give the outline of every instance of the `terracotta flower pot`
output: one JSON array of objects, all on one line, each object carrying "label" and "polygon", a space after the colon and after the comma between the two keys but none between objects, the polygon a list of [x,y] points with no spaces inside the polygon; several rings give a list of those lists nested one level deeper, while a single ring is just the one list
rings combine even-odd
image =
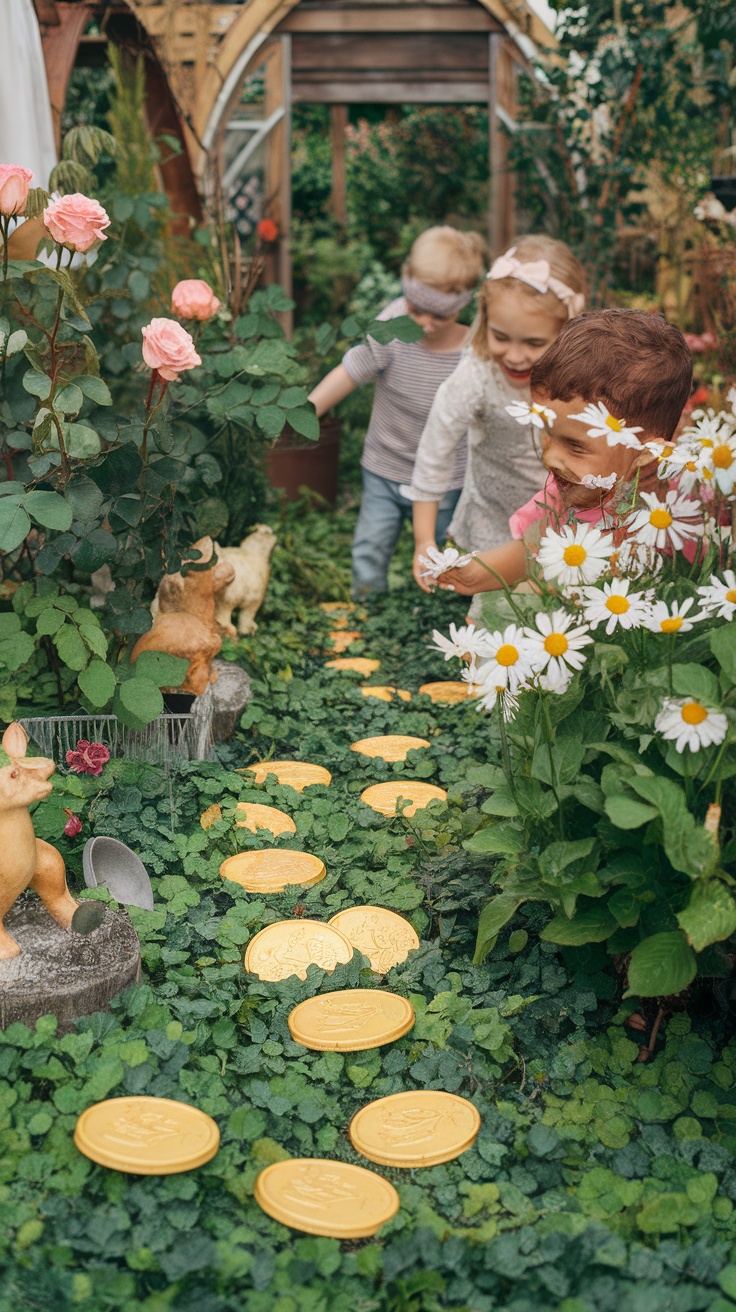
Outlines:
[{"label": "terracotta flower pot", "polygon": [[265,463],[269,481],[274,488],[283,489],[288,501],[298,500],[300,487],[306,487],[317,493],[332,505],[336,501],[340,444],[340,428],[338,419],[327,417],[320,421],[320,436],[317,442],[311,442],[286,429],[274,446],[266,451]]}]

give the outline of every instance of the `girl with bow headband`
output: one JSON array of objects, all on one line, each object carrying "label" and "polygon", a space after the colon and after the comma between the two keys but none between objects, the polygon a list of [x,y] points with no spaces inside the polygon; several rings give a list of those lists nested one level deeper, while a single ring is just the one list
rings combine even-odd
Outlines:
[{"label": "girl with bow headband", "polygon": [[414,578],[426,592],[432,587],[427,575],[426,552],[435,546],[437,508],[445,495],[456,449],[467,432],[468,458],[465,483],[447,533],[464,551],[487,550],[507,541],[509,515],[536,494],[544,475],[535,438],[534,415],[526,424],[506,411],[510,404],[529,412],[531,368],[557,337],[564,324],[585,307],[585,275],[582,267],[566,244],[542,234],[523,237],[494,262],[479,295],[478,315],[469,343],[456,370],[439,388],[419,444],[409,495],[414,503],[413,515],[415,539]]}]

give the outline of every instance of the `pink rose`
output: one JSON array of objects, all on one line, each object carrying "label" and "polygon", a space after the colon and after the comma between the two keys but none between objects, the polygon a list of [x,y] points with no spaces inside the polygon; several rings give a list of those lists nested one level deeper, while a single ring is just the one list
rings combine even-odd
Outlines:
[{"label": "pink rose", "polygon": [[22,214],[25,209],[29,187],[33,175],[31,171],[19,165],[0,165],[0,213],[6,216]]},{"label": "pink rose", "polygon": [[86,252],[95,242],[107,240],[103,230],[112,222],[100,203],[77,192],[50,202],[43,214],[44,223],[55,242],[79,252]]},{"label": "pink rose", "polygon": [[211,319],[219,310],[221,303],[205,280],[198,279],[190,279],[179,281],[172,291],[172,308],[175,314],[183,318],[189,318],[203,321]]},{"label": "pink rose", "polygon": [[79,834],[82,830],[82,823],[79,817],[74,814],[69,808],[63,808],[69,818],[65,824],[63,831],[66,836],[70,838]]},{"label": "pink rose", "polygon": [[78,773],[88,773],[95,776],[99,776],[104,766],[110,759],[110,753],[107,747],[102,743],[85,740],[79,740],[76,749],[67,751],[66,756],[66,762],[72,771]]},{"label": "pink rose", "polygon": [[142,354],[146,364],[168,382],[175,381],[181,372],[194,368],[202,363],[201,359],[196,350],[191,335],[176,321],[165,318],[154,318],[148,326],[142,328],[143,341]]}]

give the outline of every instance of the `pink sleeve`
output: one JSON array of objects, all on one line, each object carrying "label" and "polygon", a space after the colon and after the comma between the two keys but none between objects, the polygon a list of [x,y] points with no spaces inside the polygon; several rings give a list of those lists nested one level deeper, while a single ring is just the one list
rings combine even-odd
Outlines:
[{"label": "pink sleeve", "polygon": [[545,491],[544,488],[511,516],[509,520],[509,527],[512,538],[516,540],[523,540],[532,524],[541,520],[544,514],[544,505]]}]

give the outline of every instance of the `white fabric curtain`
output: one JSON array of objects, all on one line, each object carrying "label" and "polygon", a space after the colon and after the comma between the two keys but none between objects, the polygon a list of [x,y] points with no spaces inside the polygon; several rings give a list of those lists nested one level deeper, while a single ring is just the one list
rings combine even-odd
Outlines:
[{"label": "white fabric curtain", "polygon": [[57,161],[52,118],[39,26],[32,0],[0,0],[0,163],[21,165],[33,171],[33,186],[47,186],[50,173]]}]

